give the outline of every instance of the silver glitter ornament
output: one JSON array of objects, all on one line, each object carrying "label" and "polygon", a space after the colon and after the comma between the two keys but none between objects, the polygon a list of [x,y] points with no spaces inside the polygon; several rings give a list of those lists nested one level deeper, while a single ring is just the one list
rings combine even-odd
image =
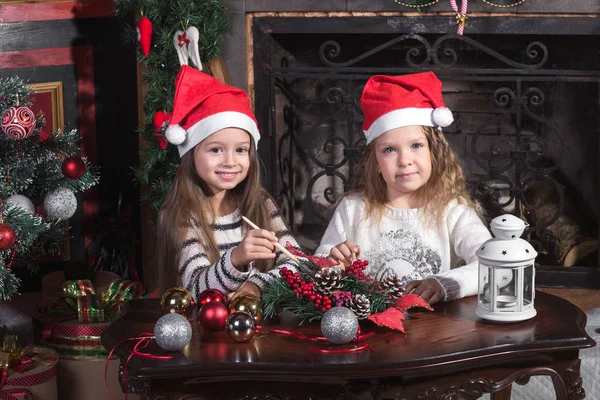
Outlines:
[{"label": "silver glitter ornament", "polygon": [[323,336],[333,344],[344,344],[353,340],[357,335],[359,323],[356,315],[349,309],[345,307],[333,307],[324,313],[321,322],[321,329]]},{"label": "silver glitter ornament", "polygon": [[243,311],[235,311],[227,317],[225,325],[225,330],[230,338],[237,342],[249,342],[256,335],[256,324],[253,316]]},{"label": "silver glitter ornament", "polygon": [[157,344],[163,349],[169,351],[178,351],[182,349],[190,342],[192,335],[192,329],[190,324],[186,318],[179,314],[166,314],[159,318],[154,327],[154,334]]}]

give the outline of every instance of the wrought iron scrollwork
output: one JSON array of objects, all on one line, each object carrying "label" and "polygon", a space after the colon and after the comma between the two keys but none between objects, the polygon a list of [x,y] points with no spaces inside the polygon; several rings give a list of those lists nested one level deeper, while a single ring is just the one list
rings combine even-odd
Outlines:
[{"label": "wrought iron scrollwork", "polygon": [[[417,34],[406,34],[385,42],[378,46],[346,61],[333,61],[342,54],[341,46],[338,41],[330,40],[323,42],[319,49],[319,58],[323,64],[330,67],[343,68],[354,66],[358,63],[404,41],[417,41],[422,47],[412,47],[406,52],[405,61],[410,68],[420,68],[430,65],[444,69],[454,68],[458,64],[459,56],[455,49],[448,47],[448,41],[457,41],[465,43],[510,67],[527,71],[538,70],[546,64],[548,57],[548,49],[543,43],[536,41],[529,43],[524,50],[524,56],[532,63],[524,63],[515,61],[467,36],[452,34],[448,34],[440,37],[431,45],[427,39]],[[417,61],[418,56],[423,60]]]}]

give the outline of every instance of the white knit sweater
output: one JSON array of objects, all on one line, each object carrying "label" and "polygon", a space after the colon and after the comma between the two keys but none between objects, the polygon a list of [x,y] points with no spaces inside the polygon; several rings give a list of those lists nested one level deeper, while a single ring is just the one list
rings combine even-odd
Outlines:
[{"label": "white knit sweater", "polygon": [[350,239],[361,248],[360,258],[369,261],[366,273],[376,279],[395,274],[404,282],[432,277],[438,280],[444,289],[446,301],[476,294],[478,289],[478,262],[475,252],[482,243],[491,238],[490,233],[472,208],[454,202],[447,206],[441,226],[426,227],[419,219],[425,209],[395,209],[387,206],[379,225],[372,221],[364,220],[365,204],[360,195],[349,195],[344,198],[338,206],[316,252],[318,254],[327,254],[338,244]]},{"label": "white knit sweater", "polygon": [[[192,294],[195,299],[205,290],[211,288],[218,289],[226,294],[237,291],[246,281],[254,283],[261,289],[270,281],[279,276],[279,270],[285,266],[294,272],[298,271],[298,266],[281,253],[278,252],[274,268],[265,273],[261,273],[251,265],[244,271],[239,270],[231,263],[231,251],[241,243],[248,229],[247,225],[242,222],[240,209],[228,215],[217,217],[214,227],[215,237],[221,257],[216,263],[212,264],[208,260],[206,252],[199,242],[193,230],[189,229],[182,247],[180,261],[178,268],[180,281]],[[289,241],[295,248],[299,249],[298,244],[285,225],[280,213],[269,198],[267,206],[272,210],[270,215],[273,229],[281,244],[285,246]]]}]

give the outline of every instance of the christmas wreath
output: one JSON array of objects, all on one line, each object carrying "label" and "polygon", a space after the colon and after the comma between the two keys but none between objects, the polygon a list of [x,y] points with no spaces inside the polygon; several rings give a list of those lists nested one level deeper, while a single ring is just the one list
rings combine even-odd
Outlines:
[{"label": "christmas wreath", "polygon": [[369,261],[357,260],[345,269],[326,258],[306,255],[296,250],[288,242],[287,249],[298,258],[299,263],[303,268],[301,272],[293,272],[285,267],[280,270],[280,276],[266,287],[263,292],[262,304],[263,316],[272,318],[283,310],[290,311],[304,321],[320,321],[326,311],[334,307],[345,307],[350,309],[359,320],[370,320],[376,324],[404,332],[402,321],[404,311],[414,307],[421,307],[433,311],[428,302],[413,294],[405,294],[404,286],[398,276],[389,276],[381,280],[375,280],[363,273]]}]

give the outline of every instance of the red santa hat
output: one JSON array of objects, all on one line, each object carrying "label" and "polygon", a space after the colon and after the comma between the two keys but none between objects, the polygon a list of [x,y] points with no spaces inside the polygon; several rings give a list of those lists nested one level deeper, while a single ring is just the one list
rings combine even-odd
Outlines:
[{"label": "red santa hat", "polygon": [[389,130],[401,127],[415,125],[435,127],[439,128],[449,126],[453,121],[452,113],[444,104],[442,97],[442,83],[433,72],[427,72],[400,76],[389,76],[377,75],[370,78],[364,88],[361,99],[361,104],[364,114],[364,122],[362,128],[365,134],[368,144]]},{"label": "red santa hat", "polygon": [[250,107],[249,98],[243,90],[223,84],[216,79],[188,65],[183,65],[175,80],[175,94],[172,115],[169,126],[164,134],[170,143],[177,145],[180,157],[182,156],[207,137],[221,129],[233,127],[245,130],[253,137],[256,146],[260,138],[256,120]]}]

